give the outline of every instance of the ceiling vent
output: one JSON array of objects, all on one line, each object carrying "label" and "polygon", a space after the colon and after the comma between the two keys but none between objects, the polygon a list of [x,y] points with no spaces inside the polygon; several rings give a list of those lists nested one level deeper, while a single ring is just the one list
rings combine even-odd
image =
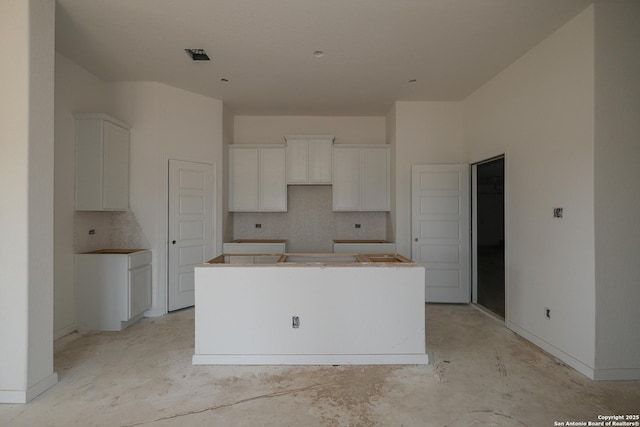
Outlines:
[{"label": "ceiling vent", "polygon": [[210,59],[204,49],[185,49],[185,50],[190,57],[191,57],[193,61],[210,61]]}]

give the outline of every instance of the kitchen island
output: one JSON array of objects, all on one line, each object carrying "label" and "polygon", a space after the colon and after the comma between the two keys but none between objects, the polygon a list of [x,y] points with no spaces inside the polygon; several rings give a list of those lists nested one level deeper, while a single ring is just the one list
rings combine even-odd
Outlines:
[{"label": "kitchen island", "polygon": [[425,337],[424,268],[397,254],[303,254],[281,254],[276,261],[267,263],[259,261],[261,254],[252,254],[256,261],[250,263],[236,263],[234,254],[224,254],[195,269],[195,352],[192,364],[257,365],[279,364],[312,365],[373,364],[428,364]]}]

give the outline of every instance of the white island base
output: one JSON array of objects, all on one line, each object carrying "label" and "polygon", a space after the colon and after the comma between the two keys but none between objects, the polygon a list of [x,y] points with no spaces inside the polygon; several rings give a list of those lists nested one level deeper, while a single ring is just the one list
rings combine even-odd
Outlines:
[{"label": "white island base", "polygon": [[364,256],[327,254],[325,259],[300,255],[283,256],[282,261],[270,264],[234,264],[230,256],[223,256],[195,269],[195,344],[194,365],[311,365],[428,364],[425,337],[424,268],[408,260],[397,262],[387,258],[382,262],[373,262]]}]

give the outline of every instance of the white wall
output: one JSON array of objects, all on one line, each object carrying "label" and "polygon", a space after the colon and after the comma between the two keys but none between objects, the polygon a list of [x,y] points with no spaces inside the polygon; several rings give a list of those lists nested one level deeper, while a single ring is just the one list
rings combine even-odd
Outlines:
[{"label": "white wall", "polygon": [[222,215],[220,215],[223,191],[222,184],[223,145],[222,140],[222,103],[218,100],[154,82],[121,82],[113,84],[114,102],[114,115],[131,125],[131,150],[130,205],[153,252],[153,307],[146,315],[160,315],[166,313],[167,307],[166,259],[167,255],[167,201],[168,159],[176,159],[214,164],[216,173],[216,189],[217,201],[215,227],[216,233],[216,253],[220,253],[222,245]]},{"label": "white wall", "polygon": [[640,181],[640,65],[640,2],[603,3],[595,4],[595,185],[596,299],[596,378],[640,378],[640,317],[638,310],[640,303],[640,228],[637,223],[640,216],[640,194],[638,189]]},{"label": "white wall", "polygon": [[223,130],[222,171],[222,205],[221,209],[222,219],[222,238],[223,242],[231,241],[233,237],[234,218],[232,213],[229,213],[229,178],[228,180],[229,161],[228,146],[233,143],[234,137],[234,115],[231,109],[223,104]]},{"label": "white wall", "polygon": [[[595,328],[593,184],[594,110],[594,57],[593,8],[590,7],[510,66],[464,101],[466,120],[465,130],[469,161],[473,163],[505,152],[506,194],[506,237],[507,325],[588,376],[593,376]],[[564,207],[564,219],[552,219],[553,207]],[[551,320],[544,317],[545,306],[551,309]]]},{"label": "white wall", "polygon": [[[395,219],[397,252],[406,256],[411,256],[411,166],[415,164],[461,163],[465,161],[464,152],[463,111],[461,102],[395,102],[395,127],[396,131],[395,144],[395,188],[391,191],[395,193]],[[394,114],[390,114],[391,120]]]},{"label": "white wall", "polygon": [[0,227],[3,237],[0,243],[0,338],[2,345],[0,364],[0,403],[25,403],[55,384],[58,376],[53,372],[53,246],[53,201],[54,45],[55,2],[51,0],[7,0],[0,3],[0,56],[11,59],[0,67],[0,91],[3,95],[0,104],[0,133],[2,152],[0,159],[0,184],[2,196],[2,207],[0,211]]},{"label": "white wall", "polygon": [[395,193],[397,172],[396,161],[396,110],[395,103],[385,117],[386,142],[390,145],[390,171],[391,175],[390,180],[390,200],[391,208],[387,218],[387,229],[386,233],[388,241],[396,242],[396,222],[397,214],[396,191]]},{"label": "white wall", "polygon": [[288,135],[303,134],[336,135],[335,144],[381,144],[386,143],[385,124],[385,117],[351,117],[333,116],[329,117],[315,116],[235,116],[234,123],[234,143],[251,144],[271,144],[284,143],[283,136]]},{"label": "white wall", "polygon": [[[109,89],[109,85],[60,54],[55,55],[55,98],[54,199],[54,296],[54,337],[58,338],[75,330],[75,299],[74,266],[74,240],[87,239],[82,246],[91,251],[91,245],[95,243],[97,249],[108,241],[108,214],[89,212],[75,214],[75,121],[72,113],[84,113],[99,112],[112,113],[112,93]],[[84,234],[91,228],[97,230],[95,235]],[[83,232],[82,236],[74,236],[74,232],[78,233]]]}]

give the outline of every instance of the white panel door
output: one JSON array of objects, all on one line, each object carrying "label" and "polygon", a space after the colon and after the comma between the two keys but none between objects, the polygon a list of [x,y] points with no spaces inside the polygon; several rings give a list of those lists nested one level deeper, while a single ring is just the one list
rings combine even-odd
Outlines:
[{"label": "white panel door", "polygon": [[412,173],[412,259],[425,266],[425,302],[458,303],[470,303],[470,293],[469,199],[469,165],[413,165]]},{"label": "white panel door", "polygon": [[213,165],[207,164],[175,160],[169,160],[169,187],[168,274],[168,311],[176,310],[194,305],[194,266],[201,264],[214,257],[214,182]]}]

